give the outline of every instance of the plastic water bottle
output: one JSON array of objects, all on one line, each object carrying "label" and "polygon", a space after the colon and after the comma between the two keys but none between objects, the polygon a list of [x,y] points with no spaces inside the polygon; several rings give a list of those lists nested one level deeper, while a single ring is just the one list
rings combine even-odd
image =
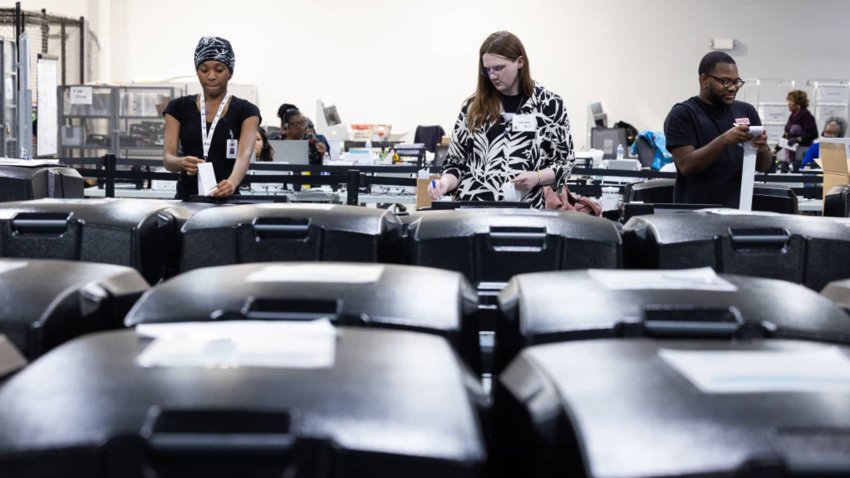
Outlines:
[{"label": "plastic water bottle", "polygon": [[618,160],[622,160],[624,157],[624,149],[622,145],[623,144],[618,144],[618,146],[616,152],[616,157]]}]

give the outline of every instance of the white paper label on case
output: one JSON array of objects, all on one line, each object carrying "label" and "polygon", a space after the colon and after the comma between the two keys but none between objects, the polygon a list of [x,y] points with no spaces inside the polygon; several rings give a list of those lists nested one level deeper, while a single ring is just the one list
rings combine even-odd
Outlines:
[{"label": "white paper label on case", "polygon": [[717,275],[711,267],[689,269],[656,271],[616,270],[592,269],[588,271],[589,276],[599,285],[610,290],[647,290],[651,289],[664,290],[692,290],[715,291],[728,291],[733,292],[738,290],[735,285]]},{"label": "white paper label on case", "polygon": [[311,282],[334,283],[365,284],[378,282],[383,274],[384,265],[375,264],[351,265],[312,263],[292,265],[284,264],[270,265],[253,272],[246,277],[246,282]]},{"label": "white paper label on case", "polygon": [[808,350],[763,350],[743,351],[739,350],[721,351],[715,350],[703,351],[660,349],[658,355],[702,392],[709,394],[732,393],[803,392],[830,393],[850,393],[850,359],[836,347],[819,347]]},{"label": "white paper label on case", "polygon": [[15,270],[26,267],[29,263],[25,261],[0,261],[0,274],[6,273]]},{"label": "white paper label on case", "polygon": [[303,322],[288,322],[247,321],[201,322],[139,325],[136,329],[137,334],[156,339],[135,359],[138,365],[144,367],[197,367],[227,369],[248,367],[297,368],[325,368],[333,366],[335,358],[336,330],[327,318]]}]

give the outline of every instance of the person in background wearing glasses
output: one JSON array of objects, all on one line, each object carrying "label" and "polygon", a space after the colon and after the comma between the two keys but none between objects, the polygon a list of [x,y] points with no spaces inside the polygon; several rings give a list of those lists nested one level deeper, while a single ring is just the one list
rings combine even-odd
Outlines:
[{"label": "person in background wearing glasses", "polygon": [[321,165],[325,154],[327,151],[324,144],[316,140],[316,137],[308,137],[307,132],[307,120],[298,109],[291,108],[282,113],[281,119],[281,130],[286,132],[283,140],[309,140],[309,164],[314,165]]},{"label": "person in background wearing glasses", "polygon": [[[834,116],[827,118],[821,137],[826,138],[842,138],[845,136],[847,129],[847,121],[843,118]],[[818,164],[813,160],[820,157],[819,152],[819,143],[814,143],[806,152],[801,164],[801,168],[812,167],[818,168]]]},{"label": "person in background wearing glasses", "polygon": [[248,101],[231,95],[227,90],[228,83],[232,76],[235,62],[234,52],[229,41],[218,37],[202,37],[196,48],[194,60],[197,76],[203,91],[198,95],[185,96],[171,100],[164,110],[165,124],[163,161],[167,170],[181,173],[178,181],[176,199],[187,200],[189,196],[198,194],[198,183],[197,176],[199,164],[206,162],[212,163],[217,184],[210,195],[217,197],[227,197],[238,192],[238,188],[247,171],[255,143],[260,117],[259,109]]},{"label": "person in background wearing glasses", "polygon": [[561,97],[533,81],[530,74],[528,57],[520,40],[512,33],[501,31],[489,35],[480,48],[478,81],[475,94],[465,101],[454,127],[441,179],[429,185],[429,195],[435,200],[455,190],[454,199],[468,201],[484,201],[517,200],[508,196],[511,189],[519,193],[519,199],[537,208],[544,207],[543,186],[550,185],[558,191],[565,184],[575,161],[568,117]]},{"label": "person in background wearing glasses", "polygon": [[674,191],[674,201],[678,203],[719,204],[737,208],[739,204],[744,149],[743,142],[750,142],[757,148],[756,169],[763,172],[769,169],[772,158],[765,133],[753,138],[748,132],[750,126],[761,126],[761,120],[753,105],[735,100],[736,95],[745,82],[739,78],[737,66],[733,58],[722,52],[711,52],[704,56],[699,65],[699,95],[673,106],[665,121],[664,130],[667,140],[667,148],[672,153],[677,172]]}]

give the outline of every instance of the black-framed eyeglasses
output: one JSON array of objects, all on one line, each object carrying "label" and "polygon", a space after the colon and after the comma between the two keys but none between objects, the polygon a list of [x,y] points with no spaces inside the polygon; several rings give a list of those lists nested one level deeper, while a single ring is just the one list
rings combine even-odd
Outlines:
[{"label": "black-framed eyeglasses", "polygon": [[734,85],[737,88],[741,88],[746,82],[740,78],[733,80],[726,79],[717,77],[711,74],[706,73],[706,75],[714,79],[720,83],[722,87],[727,88],[727,89]]}]

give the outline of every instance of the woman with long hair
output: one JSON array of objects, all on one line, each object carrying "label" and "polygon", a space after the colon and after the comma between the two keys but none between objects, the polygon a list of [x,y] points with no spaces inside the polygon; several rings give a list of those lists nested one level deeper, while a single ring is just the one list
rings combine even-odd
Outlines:
[{"label": "woman with long hair", "polygon": [[273,161],[274,155],[274,150],[269,142],[267,134],[264,128],[259,127],[257,131],[254,150],[256,159],[259,162],[269,162]]},{"label": "woman with long hair", "polygon": [[479,73],[476,93],[466,100],[454,127],[441,179],[429,185],[429,193],[434,200],[453,190],[455,199],[489,201],[515,200],[510,191],[516,191],[521,201],[532,203],[533,207],[543,208],[544,202],[542,186],[550,185],[557,190],[565,184],[574,162],[573,144],[569,128],[569,122],[562,98],[531,79],[528,56],[520,40],[510,32],[501,31],[489,35],[479,50]]},{"label": "woman with long hair", "polygon": [[230,42],[220,37],[202,37],[196,48],[194,59],[196,72],[201,88],[201,94],[184,96],[170,101],[164,112],[165,126],[163,159],[165,168],[171,171],[180,173],[176,198],[186,200],[189,196],[199,194],[197,176],[199,165],[207,162],[212,163],[217,184],[211,191],[200,191],[216,197],[227,197],[238,192],[238,188],[247,171],[254,147],[260,116],[258,108],[248,101],[231,95],[226,88],[233,74],[235,56]]}]

